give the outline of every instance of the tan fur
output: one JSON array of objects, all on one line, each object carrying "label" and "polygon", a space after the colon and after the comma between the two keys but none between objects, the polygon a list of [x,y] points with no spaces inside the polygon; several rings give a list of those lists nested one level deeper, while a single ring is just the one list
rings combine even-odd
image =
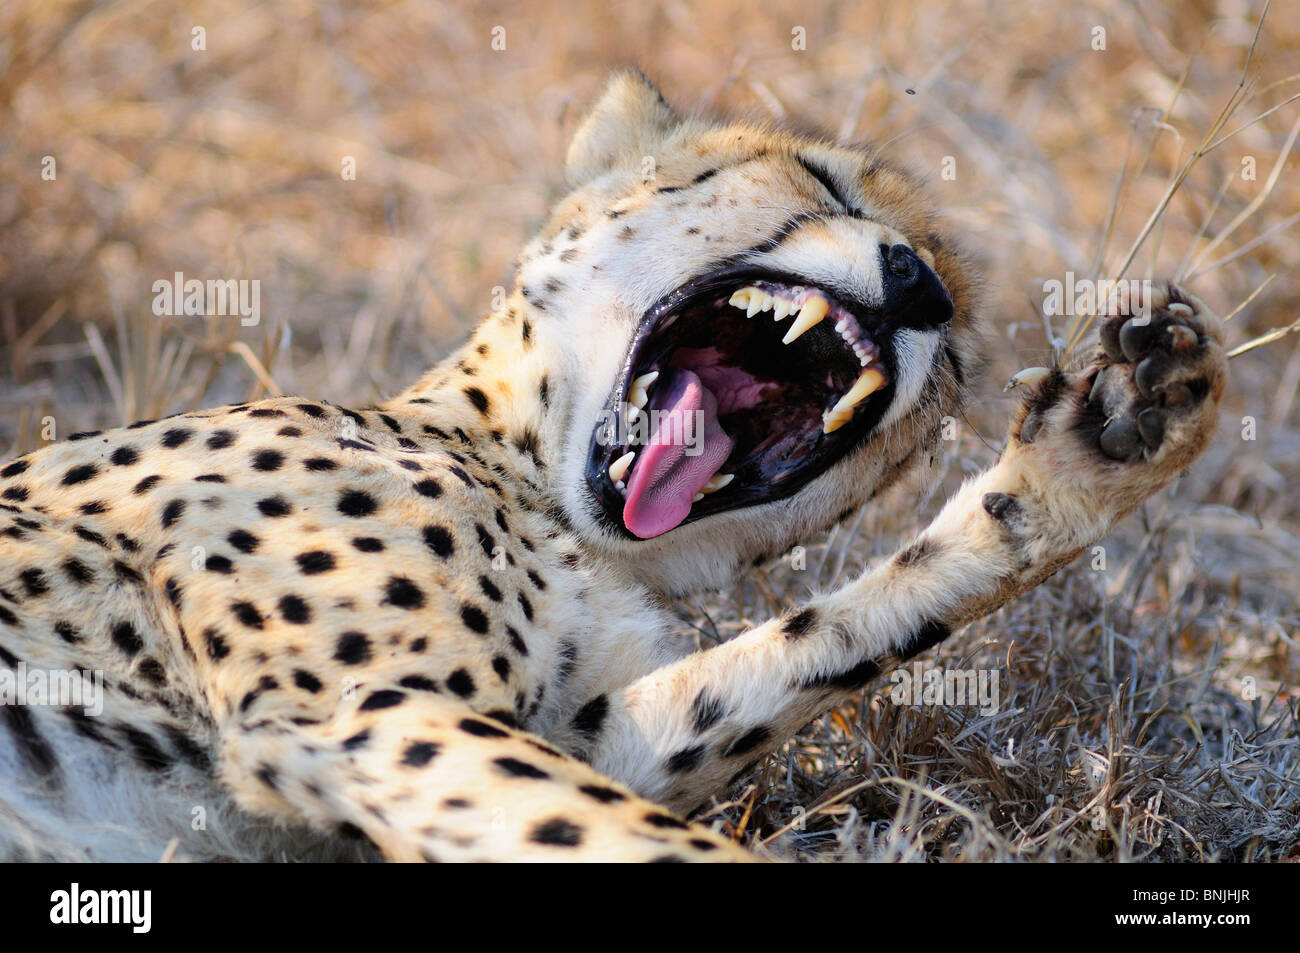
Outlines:
[{"label": "tan fur", "polygon": [[[1196,348],[1173,356],[1158,380],[1196,385],[1197,399],[1168,411],[1161,443],[1122,463],[1101,453],[1095,428],[1133,418],[1153,400],[1134,385],[1135,362],[1097,355],[1026,396],[999,464],[967,484],[912,547],[857,581],[708,651],[677,659],[666,596],[729,583],[750,564],[828,526],[885,489],[936,443],[940,419],[958,411],[978,354],[976,282],[911,180],[860,152],[761,126],[679,119],[642,75],[618,75],[576,135],[567,159],[572,191],[520,257],[514,294],[465,344],[409,390],[378,407],[352,412],[315,400],[284,398],[190,414],[56,444],[0,469],[0,646],[4,665],[106,672],[106,713],[88,722],[59,707],[36,708],[0,724],[0,850],[11,856],[150,858],[176,837],[183,857],[305,855],[325,842],[370,844],[387,859],[746,859],[732,843],[655,805],[688,813],[806,722],[895,663],[1039,583],[1192,462],[1209,438],[1226,375],[1218,322],[1201,303],[1171,288],[1154,304],[1157,317],[1189,327]],[[793,496],[687,523],[652,541],[629,541],[596,521],[583,474],[597,411],[615,383],[628,342],[647,307],[674,288],[736,254],[868,297],[879,270],[878,245],[906,243],[936,271],[955,303],[952,323],[936,330],[902,332],[897,403],[859,446]],[[799,159],[816,161],[857,208],[838,212]],[[222,831],[195,830],[192,807],[210,808]],[[123,813],[98,826],[92,802]],[[1112,337],[1129,316],[1107,317]]]}]

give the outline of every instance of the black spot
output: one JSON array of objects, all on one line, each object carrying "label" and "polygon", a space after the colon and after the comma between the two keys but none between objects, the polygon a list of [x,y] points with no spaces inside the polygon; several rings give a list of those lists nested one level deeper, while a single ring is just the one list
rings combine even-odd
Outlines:
[{"label": "black spot", "polygon": [[206,441],[206,446],[210,449],[215,450],[224,449],[230,446],[235,442],[236,436],[234,432],[227,430],[217,430],[210,434]]},{"label": "black spot", "polygon": [[72,558],[67,560],[63,564],[63,568],[66,574],[75,582],[79,584],[85,584],[93,581],[94,577],[93,571],[78,559]]},{"label": "black spot", "polygon": [[290,513],[292,508],[290,504],[278,495],[258,501],[256,505],[259,511],[264,515],[268,517],[281,517]]},{"label": "black spot", "polygon": [[91,464],[84,464],[69,469],[64,475],[61,481],[61,485],[73,485],[88,481],[97,475],[99,471],[97,467]]},{"label": "black spot", "polygon": [[127,621],[119,621],[109,630],[112,642],[128,655],[133,656],[140,652],[143,647],[143,640],[133,625]]},{"label": "black spot", "polygon": [[401,687],[422,691],[437,693],[438,689],[436,683],[430,678],[420,675],[407,675],[400,679],[398,683]]},{"label": "black spot", "polygon": [[287,425],[277,430],[277,435],[280,436],[294,438],[302,436],[303,432],[300,428],[291,425]]},{"label": "black spot", "polygon": [[217,554],[207,557],[204,568],[208,571],[224,574],[228,574],[232,573],[234,569],[233,562],[227,556]]},{"label": "black spot", "polygon": [[295,404],[296,408],[302,411],[312,418],[321,418],[326,415],[324,410],[317,405],[308,403]]},{"label": "black spot", "polygon": [[395,419],[388,415],[382,413],[378,414],[382,422],[393,432],[399,434],[402,432],[400,425]]},{"label": "black spot", "polygon": [[503,682],[508,680],[511,672],[511,666],[509,660],[503,656],[498,655],[493,658],[492,663],[493,668],[497,675]]},{"label": "black spot", "polygon": [[533,608],[531,603],[522,592],[517,594],[517,599],[524,613],[526,619],[530,622],[533,620]]},{"label": "black spot", "polygon": [[9,478],[20,475],[29,469],[30,465],[30,461],[24,460],[17,460],[0,469],[0,478]]},{"label": "black spot", "polygon": [[521,655],[526,656],[529,654],[528,647],[518,632],[512,626],[507,626],[506,631],[512,647]]},{"label": "black spot", "polygon": [[626,800],[626,796],[620,792],[612,788],[596,785],[586,785],[579,788],[581,792],[601,803],[615,803]]},{"label": "black spot", "polygon": [[438,498],[442,493],[442,487],[435,479],[427,478],[413,484],[413,488],[420,494],[429,498]]},{"label": "black spot", "polygon": [[874,659],[867,659],[842,672],[824,674],[805,681],[801,687],[807,690],[830,688],[848,691],[860,689],[873,680],[880,674],[879,666]]},{"label": "black spot", "polygon": [[183,591],[174,577],[168,577],[163,584],[169,602],[179,610]]},{"label": "black spot", "polygon": [[390,577],[385,588],[386,598],[392,605],[405,609],[419,609],[424,605],[425,599],[424,592],[407,577]]},{"label": "black spot", "polygon": [[817,611],[809,607],[792,616],[786,620],[783,628],[787,639],[794,640],[803,637],[817,622]]},{"label": "black spot", "polygon": [[141,660],[138,670],[141,677],[155,685],[160,685],[165,684],[166,680],[165,672],[161,664],[155,659],[151,657],[147,657]]},{"label": "black spot", "polygon": [[139,458],[138,452],[133,448],[129,446],[121,446],[114,451],[109,460],[115,465],[124,466],[134,464]]},{"label": "black spot", "polygon": [[438,557],[447,558],[454,552],[454,545],[452,535],[446,528],[439,526],[430,526],[423,529],[423,536],[426,544]]},{"label": "black spot", "polygon": [[459,722],[458,727],[467,734],[483,738],[508,738],[509,733],[490,723],[476,719],[466,718]]},{"label": "black spot", "polygon": [[172,725],[164,725],[164,729],[178,753],[194,768],[205,773],[211,769],[211,763],[207,751],[181,729]]},{"label": "black spot", "polygon": [[55,624],[54,629],[56,633],[66,642],[72,644],[80,640],[80,634],[71,623],[64,621],[60,621]]},{"label": "black spot", "polygon": [[723,757],[731,757],[748,753],[771,737],[771,728],[764,726],[758,726],[733,741],[723,752]]},{"label": "black spot", "polygon": [[185,428],[177,428],[166,431],[163,435],[161,441],[163,447],[170,448],[175,448],[181,446],[190,440],[193,435],[193,431]]},{"label": "black spot", "polygon": [[903,550],[895,558],[896,565],[901,568],[917,566],[930,559],[937,553],[938,549],[934,543],[927,539],[922,539]]},{"label": "black spot", "polygon": [[19,742],[25,760],[35,773],[43,777],[51,776],[58,769],[58,761],[54,752],[36,726],[36,720],[27,706],[7,704],[0,706],[0,715],[8,724],[10,731]]},{"label": "black spot", "polygon": [[284,455],[276,450],[265,449],[256,452],[252,457],[251,465],[254,470],[265,472],[272,472],[280,469],[284,461]]},{"label": "black spot", "polygon": [[235,548],[241,552],[247,554],[254,552],[257,548],[260,541],[256,536],[242,529],[233,531],[227,536],[227,541]]},{"label": "black spot", "polygon": [[353,751],[365,747],[368,743],[370,739],[370,729],[365,729],[349,737],[342,742],[343,749],[347,751]]},{"label": "black spot", "polygon": [[545,583],[535,571],[531,569],[527,571],[527,576],[534,587],[540,591],[544,591],[546,587]]},{"label": "black spot", "polygon": [[461,668],[452,672],[447,679],[447,686],[450,691],[462,698],[469,698],[474,694],[476,687],[473,678],[466,669]]},{"label": "black spot", "polygon": [[669,757],[666,767],[670,773],[681,773],[691,771],[699,765],[705,750],[703,745],[697,745],[678,751]]},{"label": "black spot", "polygon": [[151,475],[140,480],[132,489],[133,494],[138,495],[148,492],[164,478],[160,475]]},{"label": "black spot", "polygon": [[440,752],[441,746],[431,742],[413,742],[405,749],[401,762],[404,765],[417,768],[426,766]]},{"label": "black spot", "polygon": [[336,462],[330,459],[321,457],[313,457],[303,461],[304,467],[310,471],[317,472],[330,471],[336,469],[338,465]]},{"label": "black spot", "polygon": [[473,482],[462,468],[454,466],[449,466],[447,471],[458,478],[466,487],[473,487]]},{"label": "black spot", "polygon": [[463,392],[475,408],[482,414],[486,415],[488,411],[490,403],[488,397],[479,387],[474,386],[470,386],[463,389]]},{"label": "black spot", "polygon": [[664,813],[650,813],[644,816],[645,822],[656,828],[662,829],[683,830],[689,830],[689,825],[679,819]]},{"label": "black spot", "polygon": [[333,570],[336,565],[335,557],[329,551],[316,550],[299,554],[295,559],[302,573],[306,575],[319,574]]},{"label": "black spot", "polygon": [[489,623],[487,617],[480,608],[468,604],[463,604],[460,611],[460,617],[465,626],[477,634],[487,634]]},{"label": "black spot", "polygon": [[153,737],[144,731],[129,725],[119,725],[119,729],[131,748],[138,761],[143,765],[152,770],[162,770],[170,766],[171,760],[167,754],[163,752]]},{"label": "black spot", "polygon": [[299,596],[292,594],[287,594],[280,599],[278,603],[281,614],[287,622],[295,624],[307,624],[311,618],[311,610],[307,603]]},{"label": "black spot", "polygon": [[570,822],[560,818],[553,818],[535,826],[528,837],[531,841],[542,845],[569,848],[575,848],[581,845],[583,837],[583,832],[581,828]]},{"label": "black spot", "polygon": [[609,709],[609,704],[607,696],[602,694],[583,705],[573,717],[571,723],[575,730],[589,739],[593,739],[598,736],[602,728]]},{"label": "black spot", "polygon": [[42,570],[35,568],[30,568],[20,572],[19,577],[27,594],[34,597],[46,594],[49,590],[49,585]]},{"label": "black spot", "polygon": [[382,541],[376,538],[370,537],[358,537],[351,540],[353,547],[362,552],[372,553],[383,551],[385,547]]},{"label": "black spot", "polygon": [[710,695],[705,691],[701,691],[696,697],[692,705],[692,711],[694,715],[694,726],[697,733],[703,732],[716,723],[722,718],[725,712],[725,707],[721,700]]},{"label": "black spot", "polygon": [[548,773],[530,764],[511,757],[502,757],[494,760],[494,764],[509,776],[539,780],[545,780],[551,778]]},{"label": "black spot", "polygon": [[314,694],[319,692],[323,686],[321,682],[316,676],[311,673],[301,669],[296,669],[293,674],[293,679],[296,686],[310,693]]},{"label": "black spot", "polygon": [[245,626],[252,629],[261,630],[264,626],[264,618],[252,603],[241,601],[231,604],[231,610],[237,620]]},{"label": "black spot", "polygon": [[226,483],[227,479],[223,475],[212,473],[210,474],[205,474],[195,477],[196,482]]},{"label": "black spot", "polygon": [[494,602],[502,602],[502,595],[500,589],[490,580],[485,576],[479,576],[479,587],[485,595]]},{"label": "black spot", "polygon": [[359,632],[346,632],[339,637],[333,658],[338,661],[350,665],[362,664],[370,660],[371,656],[370,641],[367,636]]},{"label": "black spot", "polygon": [[494,550],[496,545],[495,540],[491,533],[484,529],[481,525],[476,523],[475,527],[479,543],[485,554],[491,559],[494,555]]},{"label": "black spot", "polygon": [[223,637],[218,634],[214,629],[209,628],[204,631],[203,636],[209,657],[216,662],[230,655],[230,649]]},{"label": "black spot", "polygon": [[370,694],[358,708],[362,711],[381,710],[399,706],[406,697],[405,692],[389,689],[383,689]]},{"label": "black spot", "polygon": [[249,416],[259,418],[281,417],[286,415],[283,411],[273,408],[257,408],[249,411]]},{"label": "black spot", "polygon": [[929,620],[923,624],[910,637],[899,650],[899,657],[905,661],[943,641],[951,634],[951,630],[946,624],[939,620]]},{"label": "black spot", "polygon": [[166,504],[162,512],[161,521],[162,528],[168,528],[178,521],[184,513],[187,505],[186,501],[182,499],[173,499]]}]

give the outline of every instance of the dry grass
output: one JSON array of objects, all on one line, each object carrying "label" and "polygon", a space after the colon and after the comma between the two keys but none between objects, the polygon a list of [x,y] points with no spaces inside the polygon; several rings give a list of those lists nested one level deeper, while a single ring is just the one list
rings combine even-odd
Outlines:
[{"label": "dry grass", "polygon": [[[923,4],[647,3],[396,3],[108,2],[14,1],[0,10],[0,457],[38,447],[45,417],[59,434],[281,390],[365,402],[396,389],[457,343],[509,275],[509,261],[557,193],[564,141],[608,69],[638,62],[681,107],[792,117],[846,139],[865,139],[924,174],[957,230],[986,258],[992,373],[958,440],[929,477],[826,540],[810,541],[807,571],[777,566],[733,592],[681,607],[705,646],[884,555],[923,524],[963,475],[992,461],[1009,405],[995,385],[1017,368],[1053,358],[1032,279],[1113,274],[1237,85],[1261,9],[1255,2]],[[1297,555],[1300,551],[1300,338],[1285,338],[1237,357],[1218,442],[1175,489],[1154,499],[1107,540],[1104,572],[1082,560],[1027,597],[949,640],[934,664],[999,671],[1001,711],[896,707],[879,689],[809,727],[714,812],[747,843],[801,859],[1300,859],[1300,737],[1297,733]],[[1196,162],[1135,257],[1129,275],[1188,273],[1191,288],[1226,315],[1264,286],[1230,322],[1233,345],[1293,321],[1300,305],[1300,181],[1286,149],[1300,110],[1300,20],[1281,6],[1264,23],[1241,108],[1221,134],[1280,104]],[[229,319],[157,319],[149,311],[152,281],[175,273],[261,279],[263,324],[248,329]],[[340,179],[342,156],[356,156],[358,181]],[[806,28],[807,52],[790,49],[794,26]],[[193,26],[206,28],[207,51],[191,50]],[[1106,51],[1090,49],[1093,27],[1106,27]],[[490,50],[495,25],[506,27],[506,51]],[[956,180],[939,176],[943,156],[956,157]],[[55,181],[40,178],[45,155],[57,160]],[[1256,420],[1256,440],[1241,439],[1244,416]],[[1243,157],[1253,157],[1258,177],[1242,179]]]}]

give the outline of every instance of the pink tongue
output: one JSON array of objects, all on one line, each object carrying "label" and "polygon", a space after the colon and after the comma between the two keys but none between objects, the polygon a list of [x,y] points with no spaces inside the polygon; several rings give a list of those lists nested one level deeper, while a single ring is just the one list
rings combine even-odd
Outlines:
[{"label": "pink tongue", "polygon": [[725,462],[733,448],[733,441],[722,428],[717,418],[717,401],[695,373],[682,369],[664,371],[649,405],[651,431],[647,445],[638,450],[629,480],[623,517],[625,526],[636,536],[646,539],[665,533],[679,525],[689,514],[694,497]]}]

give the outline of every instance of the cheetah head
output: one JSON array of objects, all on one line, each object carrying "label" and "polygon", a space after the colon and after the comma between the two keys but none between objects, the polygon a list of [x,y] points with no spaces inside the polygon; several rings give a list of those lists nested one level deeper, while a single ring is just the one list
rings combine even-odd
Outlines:
[{"label": "cheetah head", "polygon": [[978,347],[967,268],[938,232],[929,207],[906,176],[881,164],[872,153],[753,123],[720,124],[679,117],[642,73],[617,74],[574,136],[566,163],[572,190],[521,258],[519,283],[564,389],[556,439],[562,448],[559,492],[569,519],[592,546],[659,591],[676,594],[722,584],[754,560],[779,553],[849,513],[910,465],[938,438],[942,416],[956,412]]}]

